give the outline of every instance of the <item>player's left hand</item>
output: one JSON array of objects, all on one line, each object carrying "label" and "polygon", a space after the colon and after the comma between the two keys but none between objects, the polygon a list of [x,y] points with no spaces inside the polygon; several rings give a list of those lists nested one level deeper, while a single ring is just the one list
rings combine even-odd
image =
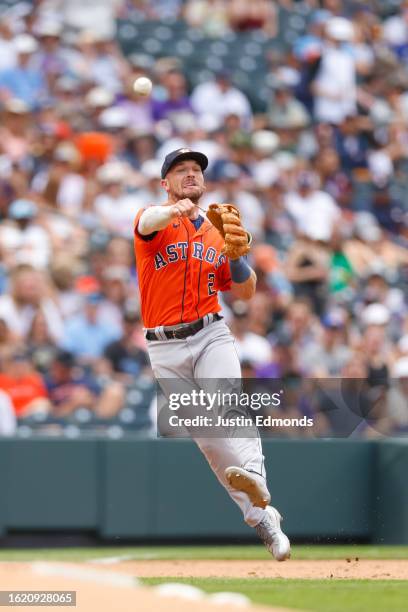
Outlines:
[{"label": "player's left hand", "polygon": [[231,259],[237,259],[249,252],[252,239],[251,235],[243,227],[241,221],[240,213],[237,207],[232,204],[211,204],[208,209],[207,216],[210,222],[216,227],[223,237],[226,242],[221,252]]}]

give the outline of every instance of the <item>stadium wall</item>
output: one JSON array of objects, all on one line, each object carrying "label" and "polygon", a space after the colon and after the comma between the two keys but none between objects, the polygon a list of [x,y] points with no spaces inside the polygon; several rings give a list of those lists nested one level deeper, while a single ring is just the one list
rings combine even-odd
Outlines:
[{"label": "stadium wall", "polygon": [[[0,539],[12,533],[54,532],[65,531],[93,533],[102,540],[143,540],[215,538],[251,538],[254,532],[242,522],[239,510],[220,486],[195,445],[189,440],[161,440],[126,438],[118,440],[96,439],[48,439],[1,439],[0,447]],[[361,441],[343,440],[320,440],[300,441],[274,440],[264,442],[264,452],[273,501],[285,517],[285,531],[294,539],[329,542],[353,540],[392,544],[408,544],[408,489],[405,482],[408,469],[408,442],[403,440]]]}]

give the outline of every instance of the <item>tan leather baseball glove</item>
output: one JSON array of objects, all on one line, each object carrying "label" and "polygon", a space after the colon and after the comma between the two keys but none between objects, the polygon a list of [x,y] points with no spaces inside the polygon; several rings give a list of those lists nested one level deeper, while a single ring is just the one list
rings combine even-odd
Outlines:
[{"label": "tan leather baseball glove", "polygon": [[249,252],[252,239],[251,235],[243,227],[241,221],[240,213],[238,209],[235,205],[227,203],[221,204],[211,204],[207,212],[207,217],[220,233],[225,240],[225,244],[221,252],[231,259],[237,259]]}]

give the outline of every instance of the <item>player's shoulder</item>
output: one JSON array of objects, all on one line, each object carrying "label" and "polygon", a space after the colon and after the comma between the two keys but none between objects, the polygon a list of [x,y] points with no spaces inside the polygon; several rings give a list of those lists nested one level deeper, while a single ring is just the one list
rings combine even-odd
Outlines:
[{"label": "player's shoulder", "polygon": [[152,247],[156,248],[158,244],[167,238],[169,233],[169,225],[159,231],[155,231],[151,234],[147,235],[140,235],[138,228],[143,213],[154,208],[160,208],[164,206],[163,204],[151,204],[148,204],[139,209],[135,217],[133,230],[135,247],[137,249],[141,249],[146,251],[150,251]]},{"label": "player's shoulder", "polygon": [[143,244],[145,241],[142,235],[138,232],[138,227],[141,217],[145,211],[155,205],[151,204],[148,204],[138,209],[136,214],[134,218],[133,227],[133,233],[135,241],[135,245],[139,243]]},{"label": "player's shoulder", "polygon": [[137,213],[140,217],[142,213],[147,210],[153,207],[158,206],[159,206],[158,204],[150,203],[148,203],[139,208],[139,209],[137,212]]},{"label": "player's shoulder", "polygon": [[141,207],[137,212],[134,220],[134,224],[135,228],[142,215],[145,211],[155,207],[159,207],[161,205],[159,204],[150,203]]}]

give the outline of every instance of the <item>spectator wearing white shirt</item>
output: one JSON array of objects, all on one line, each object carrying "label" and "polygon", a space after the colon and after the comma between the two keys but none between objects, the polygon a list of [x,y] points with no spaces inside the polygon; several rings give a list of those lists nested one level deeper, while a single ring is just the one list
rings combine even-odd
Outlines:
[{"label": "spectator wearing white shirt", "polygon": [[335,225],[339,220],[341,215],[340,210],[332,197],[327,193],[318,189],[318,177],[314,173],[305,171],[300,173],[297,179],[297,190],[287,193],[285,204],[288,212],[294,220],[296,225],[297,231],[311,239],[318,240],[328,241],[331,237]]},{"label": "spectator wearing white shirt", "polygon": [[79,171],[80,156],[78,151],[72,143],[67,141],[59,144],[55,149],[51,160],[47,167],[41,169],[38,173],[34,175],[31,186],[34,191],[40,194],[44,199],[47,205],[61,209],[65,216],[75,218],[79,216],[82,210],[86,189],[86,179]]},{"label": "spectator wearing white shirt", "polygon": [[9,208],[8,214],[10,221],[4,222],[0,228],[0,242],[3,255],[3,260],[8,268],[10,268],[18,264],[26,263],[40,269],[45,269],[49,263],[51,251],[50,240],[47,231],[35,222],[38,211],[36,204],[30,200],[26,199],[21,199],[13,201]]},{"label": "spectator wearing white shirt", "polygon": [[137,206],[139,207],[146,206],[150,204],[156,204],[154,205],[162,204],[167,201],[167,195],[161,186],[161,162],[155,158],[150,160],[146,160],[142,165],[140,169],[142,175],[145,179],[145,184],[134,196],[137,201]]},{"label": "spectator wearing white shirt", "polygon": [[230,202],[235,204],[240,211],[245,228],[252,234],[254,239],[263,239],[264,231],[265,212],[259,199],[251,193],[241,188],[241,171],[238,165],[228,162],[221,168],[219,187],[215,191],[207,193],[203,196],[202,203],[206,209],[211,202]]},{"label": "spectator wearing white shirt", "polygon": [[122,163],[117,161],[113,161],[105,164],[98,169],[96,176],[103,190],[94,200],[94,210],[104,227],[114,234],[129,238],[133,236],[133,223],[137,210],[144,205],[134,194],[126,192],[127,167]]},{"label": "spectator wearing white shirt", "polygon": [[389,415],[393,422],[395,432],[407,432],[408,428],[408,356],[403,356],[394,363],[392,375],[393,374],[391,387],[387,394],[387,410]]},{"label": "spectator wearing white shirt", "polygon": [[50,334],[54,341],[58,341],[61,337],[63,332],[63,321],[57,306],[51,298],[46,296],[46,287],[43,274],[28,264],[22,264],[13,269],[10,276],[11,282],[10,292],[0,296],[0,318],[4,320],[11,333],[15,335],[17,339],[26,339],[31,327],[34,317],[38,310],[42,311]]},{"label": "spectator wearing white shirt", "polygon": [[7,393],[0,389],[0,437],[11,436],[16,432],[16,419],[14,410],[12,402],[10,398]]},{"label": "spectator wearing white shirt", "polygon": [[268,130],[258,130],[253,133],[251,139],[251,143],[253,154],[253,158],[250,167],[250,171],[256,185],[260,189],[267,188],[275,182],[279,176],[279,169],[277,164],[273,157],[280,144],[280,140],[276,133]]},{"label": "spectator wearing white shirt", "polygon": [[223,122],[224,118],[230,114],[234,114],[240,117],[242,127],[249,128],[252,118],[252,111],[248,99],[243,92],[232,85],[230,77],[227,72],[219,72],[216,76],[216,80],[202,83],[195,87],[191,95],[191,102],[193,109],[200,117],[204,117],[210,114],[218,120],[220,126]]},{"label": "spectator wearing white shirt", "polygon": [[[15,98],[9,98],[3,102],[3,108],[2,119],[0,123],[0,132],[1,154],[2,164],[7,169],[6,173],[10,176],[13,171],[13,166],[24,164],[28,161],[34,138],[33,127],[34,118],[29,106],[22,100]],[[24,193],[24,190],[22,190],[17,193]]]},{"label": "spectator wearing white shirt", "polygon": [[320,65],[313,86],[315,97],[315,106],[314,110],[317,121],[339,125],[347,116],[356,114],[356,71],[355,60],[350,50],[344,47],[344,43],[353,41],[354,31],[352,23],[347,19],[340,17],[334,17],[327,22],[326,29],[326,42],[323,48]]},{"label": "spectator wearing white shirt", "polygon": [[94,87],[89,90],[85,97],[85,102],[87,113],[93,124],[97,123],[101,114],[108,108],[112,107],[115,101],[115,97],[112,92],[104,87],[99,85]]},{"label": "spectator wearing white shirt", "polygon": [[245,361],[255,366],[261,366],[267,364],[271,360],[272,354],[272,348],[268,341],[262,336],[249,330],[250,323],[248,306],[245,302],[238,300],[232,304],[233,317],[230,323],[231,330],[235,337],[234,341],[238,356],[241,362]]},{"label": "spectator wearing white shirt", "polygon": [[293,93],[289,80],[289,79],[278,80],[274,86],[274,98],[268,109],[268,121],[271,128],[280,130],[285,129],[303,129],[309,125],[310,121],[309,113],[303,103],[296,99]]},{"label": "spectator wearing white shirt", "polygon": [[201,123],[206,123],[207,119],[205,116],[202,122],[190,112],[182,111],[173,116],[172,123],[175,132],[173,136],[163,142],[156,152],[156,159],[160,161],[160,168],[163,159],[170,152],[180,148],[189,148],[192,150],[200,151],[208,157],[209,161],[208,170],[213,166],[214,162],[221,154],[222,150],[219,144],[207,134],[206,125],[203,129]]},{"label": "spectator wearing white shirt", "polygon": [[121,92],[123,88],[123,80],[127,78],[129,74],[129,67],[121,53],[117,43],[106,34],[100,34],[92,30],[83,30],[78,33],[76,41],[76,49],[67,49],[64,53],[64,60],[67,64],[67,71],[79,80],[96,84],[106,89],[114,94]]},{"label": "spectator wearing white shirt", "polygon": [[402,2],[398,12],[385,20],[383,28],[383,35],[384,39],[397,53],[401,53],[408,43],[408,3],[406,2]]},{"label": "spectator wearing white shirt", "polygon": [[57,12],[62,16],[65,25],[73,30],[84,29],[89,29],[98,34],[104,36],[114,36],[116,28],[115,17],[117,11],[124,2],[121,0],[48,0],[48,9]]},{"label": "spectator wearing white shirt", "polygon": [[0,71],[5,69],[14,68],[17,62],[17,55],[14,43],[13,42],[13,34],[9,24],[7,22],[2,15],[2,18],[0,24]]}]

